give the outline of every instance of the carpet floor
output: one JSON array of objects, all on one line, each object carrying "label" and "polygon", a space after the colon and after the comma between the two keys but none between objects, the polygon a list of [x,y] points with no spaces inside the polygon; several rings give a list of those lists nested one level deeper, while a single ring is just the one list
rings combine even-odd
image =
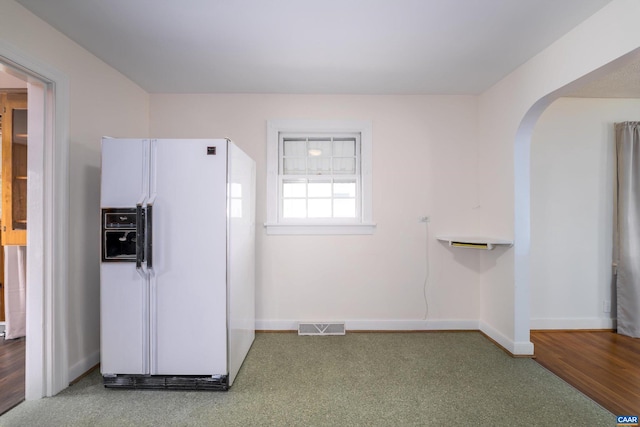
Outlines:
[{"label": "carpet floor", "polygon": [[323,337],[304,337],[291,333],[259,333],[231,389],[227,392],[128,390],[105,389],[97,370],[54,397],[24,402],[0,417],[0,426],[92,426],[226,426],[515,426],[615,426],[615,416],[530,359],[510,357],[478,332],[441,332],[435,333],[349,333],[345,336]]}]

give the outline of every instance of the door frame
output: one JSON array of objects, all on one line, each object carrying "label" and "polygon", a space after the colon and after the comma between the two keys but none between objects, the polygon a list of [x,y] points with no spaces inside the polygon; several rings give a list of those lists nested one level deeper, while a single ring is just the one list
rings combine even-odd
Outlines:
[{"label": "door frame", "polygon": [[27,235],[27,331],[25,381],[25,399],[30,400],[54,395],[68,386],[68,339],[67,335],[66,298],[68,272],[69,162],[68,120],[69,114],[69,83],[66,75],[17,48],[0,40],[0,64],[28,82],[29,123],[42,122],[42,126],[29,126],[30,140],[28,151],[28,217],[29,231]]}]

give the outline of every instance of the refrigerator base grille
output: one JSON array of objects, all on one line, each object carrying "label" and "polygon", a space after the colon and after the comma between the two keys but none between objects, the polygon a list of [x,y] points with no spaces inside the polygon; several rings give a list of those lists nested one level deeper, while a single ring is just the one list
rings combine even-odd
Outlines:
[{"label": "refrigerator base grille", "polygon": [[103,378],[103,383],[106,388],[139,389],[189,390],[214,391],[225,391],[229,388],[227,375],[218,377],[186,376],[160,376],[156,375],[152,376],[144,375],[105,375]]}]

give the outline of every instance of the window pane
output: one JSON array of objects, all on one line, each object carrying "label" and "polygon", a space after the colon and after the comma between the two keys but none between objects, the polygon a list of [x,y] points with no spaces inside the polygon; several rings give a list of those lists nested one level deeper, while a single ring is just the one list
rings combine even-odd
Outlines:
[{"label": "window pane", "polygon": [[356,167],[355,158],[333,158],[333,174],[356,174]]},{"label": "window pane", "polygon": [[309,157],[308,162],[308,169],[309,167],[308,174],[311,175],[316,175],[331,174],[331,158],[317,157]]},{"label": "window pane", "polygon": [[292,181],[290,182],[283,182],[283,198],[302,198],[306,197],[306,181]]},{"label": "window pane", "polygon": [[306,159],[302,158],[285,158],[283,165],[283,174],[288,175],[295,175],[306,174]]},{"label": "window pane", "polygon": [[309,211],[308,214],[309,218],[331,218],[331,199],[309,199],[308,202]]},{"label": "window pane", "polygon": [[334,150],[333,155],[337,157],[354,157],[356,154],[355,149],[356,145],[354,139],[339,139],[337,138],[334,140],[333,147]]},{"label": "window pane", "polygon": [[283,155],[287,157],[295,156],[296,157],[306,157],[307,153],[306,140],[304,139],[283,139]]},{"label": "window pane", "polygon": [[331,182],[309,182],[308,187],[308,197],[315,198],[323,197],[326,198],[332,196],[331,186]]},{"label": "window pane", "polygon": [[333,196],[343,198],[356,198],[356,185],[355,180],[351,182],[335,182],[333,188]]},{"label": "window pane", "polygon": [[355,199],[335,199],[333,204],[334,208],[334,217],[339,218],[356,218],[356,204]]},{"label": "window pane", "polygon": [[283,218],[306,218],[306,199],[284,199],[283,202]]},{"label": "window pane", "polygon": [[358,139],[350,134],[335,135],[316,133],[307,135],[297,134],[281,134],[280,170],[281,178],[280,198],[281,218],[285,219],[304,218],[325,219],[336,218],[356,218],[358,213],[360,190],[358,186],[359,178],[355,177],[359,170],[360,157]]},{"label": "window pane", "polygon": [[308,155],[311,157],[330,157],[332,154],[332,145],[330,139],[310,138],[308,145]]}]

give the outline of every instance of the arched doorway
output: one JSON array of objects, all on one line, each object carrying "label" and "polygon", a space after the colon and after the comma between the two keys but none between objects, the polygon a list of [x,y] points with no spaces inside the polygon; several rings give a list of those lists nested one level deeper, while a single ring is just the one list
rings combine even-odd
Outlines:
[{"label": "arched doorway", "polygon": [[530,190],[531,178],[530,161],[532,132],[542,113],[556,100],[573,92],[586,85],[602,78],[614,71],[640,58],[640,49],[636,49],[568,84],[544,96],[534,103],[528,111],[519,126],[515,141],[514,158],[514,189],[515,193],[514,220],[515,253],[514,262],[514,285],[517,290],[514,304],[514,328],[517,341],[528,338],[530,327],[531,277],[531,251],[531,194]]}]

